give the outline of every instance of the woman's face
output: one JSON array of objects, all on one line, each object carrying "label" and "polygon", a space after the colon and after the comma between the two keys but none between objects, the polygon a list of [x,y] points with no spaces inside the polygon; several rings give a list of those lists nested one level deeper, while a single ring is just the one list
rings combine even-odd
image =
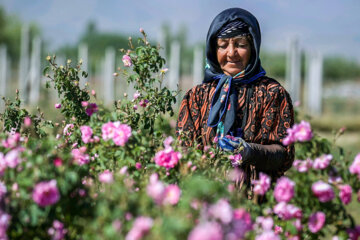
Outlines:
[{"label": "woman's face", "polygon": [[220,66],[224,73],[227,75],[233,76],[244,70],[248,63],[250,59],[251,55],[251,45],[248,40],[244,37],[235,37],[233,38],[227,38],[221,39],[220,37],[217,41],[217,59]]}]

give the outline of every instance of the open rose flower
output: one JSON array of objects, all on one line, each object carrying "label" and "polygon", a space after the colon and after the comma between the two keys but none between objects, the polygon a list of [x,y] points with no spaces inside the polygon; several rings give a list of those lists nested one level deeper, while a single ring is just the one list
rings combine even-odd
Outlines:
[{"label": "open rose flower", "polygon": [[32,198],[39,206],[44,207],[50,205],[52,205],[59,201],[60,197],[60,194],[57,187],[57,183],[56,180],[52,180],[48,181],[44,181],[37,184],[35,186],[32,194]]},{"label": "open rose flower", "polygon": [[99,174],[99,181],[103,183],[112,183],[113,181],[113,173],[108,170],[105,170],[105,171]]},{"label": "open rose flower", "polygon": [[174,184],[170,184],[170,185],[166,187],[164,194],[164,204],[176,205],[178,202],[180,198],[181,192],[180,188],[176,185]]},{"label": "open rose flower", "polygon": [[220,224],[216,222],[205,222],[196,226],[190,233],[188,237],[188,240],[210,240],[208,239],[215,240],[222,240],[223,238],[223,233],[222,228]]},{"label": "open rose flower", "polygon": [[347,185],[343,185],[339,186],[340,192],[339,191],[339,196],[342,202],[346,205],[350,203],[352,199],[352,189],[350,185],[346,184]]},{"label": "open rose flower", "polygon": [[324,169],[328,167],[333,157],[331,154],[324,154],[314,160],[313,168],[316,169]]},{"label": "open rose flower", "polygon": [[261,172],[260,172],[259,176],[259,180],[253,180],[252,183],[254,186],[254,193],[259,195],[263,195],[267,192],[270,187],[271,183],[271,180],[269,176]]},{"label": "open rose flower", "polygon": [[281,177],[277,182],[274,191],[274,196],[278,203],[279,202],[288,202],[293,198],[294,194],[294,189],[295,183],[288,178],[286,177]]},{"label": "open rose flower", "polygon": [[353,162],[349,168],[350,173],[353,174],[357,174],[359,179],[360,179],[360,153],[358,154],[357,154]]},{"label": "open rose flower", "polygon": [[71,153],[73,157],[75,163],[81,166],[90,162],[90,158],[88,154],[85,154],[86,150],[86,147],[82,147],[78,149],[73,149]]},{"label": "open rose flower", "polygon": [[82,140],[85,144],[86,143],[90,142],[93,132],[91,128],[92,127],[86,126],[81,126],[80,129],[82,136]]},{"label": "open rose flower", "polygon": [[315,233],[319,231],[323,228],[324,224],[325,224],[326,216],[323,212],[317,212],[313,214],[312,214],[309,219],[308,226],[309,226],[309,230],[313,233]]},{"label": "open rose flower", "polygon": [[125,67],[131,67],[132,65],[132,61],[130,57],[131,56],[126,55],[125,54],[122,58],[123,63]]},{"label": "open rose flower", "polygon": [[225,199],[219,199],[215,204],[211,205],[208,211],[209,215],[216,219],[220,220],[221,222],[225,224],[229,224],[231,221],[233,217],[233,213],[232,208],[228,201]]},{"label": "open rose flower", "polygon": [[96,103],[88,103],[88,104],[85,111],[88,116],[92,116],[94,113],[98,112],[98,107]]},{"label": "open rose flower", "polygon": [[312,189],[313,194],[318,198],[320,202],[327,202],[332,200],[335,196],[334,192],[331,186],[328,184],[320,180],[313,184],[311,189]]},{"label": "open rose flower", "polygon": [[141,217],[136,218],[131,229],[128,233],[125,238],[125,240],[139,240],[143,238],[144,236],[148,234],[153,225],[153,220],[149,217],[139,216]]},{"label": "open rose flower", "polygon": [[181,153],[180,152],[176,152],[170,147],[167,148],[156,153],[155,158],[155,163],[160,166],[162,166],[168,169],[173,168],[177,165],[178,162],[181,157]]}]

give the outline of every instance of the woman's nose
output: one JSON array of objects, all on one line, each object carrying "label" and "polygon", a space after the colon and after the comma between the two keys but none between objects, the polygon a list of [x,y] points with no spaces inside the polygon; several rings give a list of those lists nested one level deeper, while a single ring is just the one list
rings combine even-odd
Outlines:
[{"label": "woman's nose", "polygon": [[233,44],[229,44],[228,48],[228,52],[227,53],[228,57],[232,57],[236,56],[236,49]]}]

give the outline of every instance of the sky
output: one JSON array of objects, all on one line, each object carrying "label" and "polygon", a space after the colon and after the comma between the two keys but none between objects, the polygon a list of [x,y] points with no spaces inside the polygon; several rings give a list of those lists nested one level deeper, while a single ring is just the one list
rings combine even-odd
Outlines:
[{"label": "sky", "polygon": [[46,41],[51,42],[50,47],[54,49],[61,45],[75,43],[84,31],[85,27],[90,20],[96,21],[99,30],[109,32],[121,32],[130,35],[138,34],[139,27],[143,27],[150,37],[156,39],[159,35],[160,27],[164,22],[168,22],[175,34],[182,24],[187,24],[188,31],[189,43],[201,43],[205,42],[207,32],[211,22],[215,16],[223,10],[232,7],[238,7],[246,9],[255,15],[259,21],[262,33],[262,48],[271,51],[286,51],[290,39],[298,37],[301,49],[307,52],[318,51],[325,55],[339,55],[360,61],[360,0],[183,0],[179,1],[171,0],[135,0],[129,1],[117,0],[0,0],[0,5],[4,7],[8,14],[17,15],[23,22],[36,22],[41,28]]}]

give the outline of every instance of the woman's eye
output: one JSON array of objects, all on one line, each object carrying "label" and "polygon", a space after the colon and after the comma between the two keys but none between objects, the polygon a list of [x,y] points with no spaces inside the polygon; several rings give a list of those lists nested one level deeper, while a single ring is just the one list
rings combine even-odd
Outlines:
[{"label": "woman's eye", "polygon": [[227,46],[225,45],[218,45],[218,48],[225,49],[226,49]]}]

